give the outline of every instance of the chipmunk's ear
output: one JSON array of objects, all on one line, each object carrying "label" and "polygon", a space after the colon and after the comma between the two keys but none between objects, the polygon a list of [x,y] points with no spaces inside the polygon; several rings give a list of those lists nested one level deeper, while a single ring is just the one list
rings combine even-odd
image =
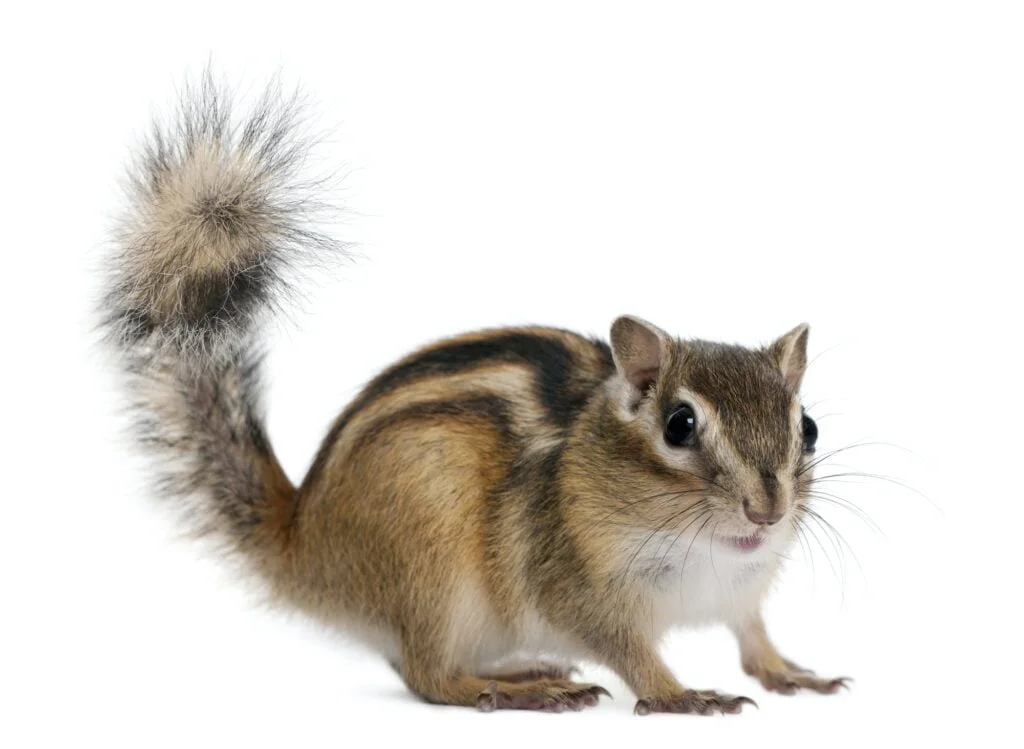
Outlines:
[{"label": "chipmunk's ear", "polygon": [[631,316],[622,316],[615,320],[611,328],[610,336],[612,352],[617,369],[637,390],[644,391],[656,380],[663,361],[668,335],[657,327],[639,318]]},{"label": "chipmunk's ear", "polygon": [[809,334],[809,324],[802,323],[778,339],[768,347],[768,351],[775,360],[787,383],[791,390],[796,392],[799,388],[807,366],[807,346]]}]

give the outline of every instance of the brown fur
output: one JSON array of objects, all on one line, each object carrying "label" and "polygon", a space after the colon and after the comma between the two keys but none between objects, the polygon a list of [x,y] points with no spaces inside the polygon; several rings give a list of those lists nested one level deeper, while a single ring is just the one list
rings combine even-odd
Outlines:
[{"label": "brown fur", "polygon": [[[770,688],[831,690],[837,681],[819,680],[781,658],[766,635],[759,609],[806,494],[808,451],[803,448],[798,388],[806,365],[807,327],[802,325],[764,349],[677,339],[638,318],[620,317],[611,328],[611,346],[554,328],[484,330],[427,346],[380,373],[336,420],[300,488],[290,485],[263,434],[258,405],[258,359],[249,354],[261,312],[272,306],[296,242],[329,249],[330,243],[304,224],[286,190],[298,184],[289,102],[266,98],[257,113],[233,130],[224,103],[208,80],[175,133],[159,132],[135,184],[135,200],[121,231],[104,314],[130,375],[143,441],[182,467],[163,469],[164,489],[192,500],[204,527],[228,540],[280,600],[356,636],[381,652],[415,693],[432,702],[493,708],[576,709],[596,703],[601,687],[571,682],[569,666],[526,664],[524,656],[592,659],[615,670],[638,696],[637,712],[738,712],[747,699],[685,689],[657,656],[658,639],[672,626],[722,620],[738,634],[744,667]],[[669,445],[665,425],[682,403],[695,413],[695,441]]]}]

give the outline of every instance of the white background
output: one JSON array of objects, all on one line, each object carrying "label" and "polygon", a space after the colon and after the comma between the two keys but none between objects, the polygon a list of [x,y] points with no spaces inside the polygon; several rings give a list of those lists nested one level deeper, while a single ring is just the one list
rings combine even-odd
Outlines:
[{"label": "white background", "polygon": [[[1020,695],[1021,375],[1017,354],[1024,161],[1024,28],[1019,4],[979,2],[537,3],[301,3],[91,3],[6,10],[2,45],[3,335],[3,498],[0,741],[4,746],[341,746],[396,743],[492,746],[569,742],[579,745],[820,746],[973,738],[985,747],[1008,727]],[[319,101],[320,124],[336,128],[326,158],[349,169],[340,198],[353,212],[342,237],[359,242],[360,258],[314,292],[299,325],[277,333],[269,373],[269,431],[291,477],[300,480],[332,416],[377,369],[426,340],[484,325],[537,322],[602,334],[618,313],[637,313],[678,334],[757,344],[808,320],[814,361],[805,385],[827,449],[866,439],[893,444],[847,452],[848,467],[894,478],[922,494],[880,480],[837,486],[881,527],[881,534],[836,508],[822,507],[852,547],[841,560],[824,535],[809,560],[799,550],[768,610],[770,627],[787,655],[826,674],[855,676],[854,690],[834,697],[769,695],[741,673],[733,644],[722,630],[684,633],[665,645],[666,659],[687,684],[752,695],[762,706],[738,717],[632,716],[633,696],[609,673],[589,669],[616,697],[580,714],[479,713],[418,703],[383,663],[327,632],[255,607],[247,591],[199,547],[175,539],[175,528],[142,488],[142,472],[118,437],[117,398],[89,330],[97,261],[118,200],[115,180],[149,117],[210,54],[226,78],[256,88],[278,67]]]}]

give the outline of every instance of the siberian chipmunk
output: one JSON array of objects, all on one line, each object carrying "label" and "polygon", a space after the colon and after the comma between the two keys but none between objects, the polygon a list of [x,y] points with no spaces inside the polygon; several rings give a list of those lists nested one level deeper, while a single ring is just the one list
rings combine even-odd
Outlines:
[{"label": "siberian chipmunk", "polygon": [[323,197],[301,171],[308,149],[296,101],[270,89],[250,113],[232,115],[229,98],[208,76],[185,91],[176,122],[157,126],[130,170],[128,207],[117,229],[102,305],[103,326],[123,372],[140,445],[152,451],[158,487],[243,560],[275,599],[356,637],[381,653],[413,692],[429,702],[492,709],[577,709],[596,704],[604,688],[571,679],[576,658],[603,664],[619,675],[637,696],[635,712],[738,713],[749,698],[684,687],[658,655],[658,639],[673,627],[723,621],[736,634],[744,670],[770,690],[836,692],[846,680],[823,678],[784,659],[767,635],[761,605],[807,507],[817,429],[800,405],[799,389],[806,365],[808,327],[801,324],[763,349],[677,338],[634,316],[615,319],[608,343],[557,329],[525,326],[470,333],[423,347],[378,374],[336,419],[300,487],[293,486],[275,457],[260,416],[260,325],[288,292],[288,269],[307,258],[321,260],[343,249],[313,224]]}]

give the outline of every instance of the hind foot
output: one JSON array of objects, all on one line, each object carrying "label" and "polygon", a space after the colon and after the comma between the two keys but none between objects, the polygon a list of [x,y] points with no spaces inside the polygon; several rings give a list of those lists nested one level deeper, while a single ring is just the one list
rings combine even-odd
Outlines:
[{"label": "hind foot", "polygon": [[498,709],[518,709],[560,712],[567,710],[578,710],[597,705],[600,695],[611,696],[609,692],[599,685],[559,680],[538,680],[523,682],[508,682],[490,681],[485,690],[478,695],[476,705],[482,711],[488,712]]}]

